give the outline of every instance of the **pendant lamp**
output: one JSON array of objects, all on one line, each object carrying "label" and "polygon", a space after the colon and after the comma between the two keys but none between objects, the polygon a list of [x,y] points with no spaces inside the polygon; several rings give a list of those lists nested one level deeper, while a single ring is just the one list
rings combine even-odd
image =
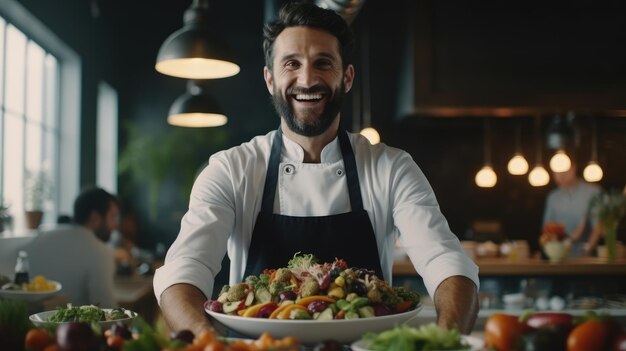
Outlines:
[{"label": "pendant lamp", "polygon": [[515,175],[522,175],[528,173],[529,166],[521,151],[521,128],[519,122],[516,127],[516,136],[515,141],[516,151],[512,158],[508,161],[507,168],[510,174]]},{"label": "pendant lamp", "polygon": [[596,121],[592,116],[592,136],[591,145],[592,149],[590,162],[588,163],[583,172],[584,179],[588,182],[596,182],[600,181],[603,177],[603,171],[598,163],[597,150],[597,130]]},{"label": "pendant lamp", "polygon": [[477,186],[485,188],[490,188],[495,186],[497,182],[497,176],[491,165],[491,158],[489,142],[490,136],[490,129],[489,120],[485,117],[484,124],[484,135],[483,139],[484,143],[484,166],[479,170],[475,176],[475,181]]},{"label": "pendant lamp", "polygon": [[190,79],[212,79],[228,77],[235,75],[240,71],[240,67],[236,64],[226,46],[209,33],[208,26],[209,22],[208,17],[209,0],[193,0],[192,5],[184,12],[184,26],[169,36],[161,46],[158,52],[155,68],[158,72],[175,77]]},{"label": "pendant lamp", "polygon": [[536,154],[535,165],[529,174],[528,179],[531,186],[538,187],[548,185],[550,178],[549,174],[543,166],[542,161],[542,154],[540,124],[541,124],[539,116],[535,118],[535,128],[536,150]]},{"label": "pendant lamp", "polygon": [[561,115],[557,115],[553,118],[552,122],[547,131],[547,143],[549,148],[556,151],[549,161],[550,169],[554,172],[558,173],[568,171],[571,166],[571,160],[566,151],[574,148],[578,143],[578,138],[577,131],[574,127],[574,123],[575,115],[571,110],[564,119]]},{"label": "pendant lamp", "polygon": [[169,124],[176,126],[187,127],[215,127],[223,125],[227,123],[227,117],[222,113],[220,108],[217,104],[206,92],[199,81],[189,80],[187,87],[187,92],[176,99],[170,108],[169,115],[167,120]]}]

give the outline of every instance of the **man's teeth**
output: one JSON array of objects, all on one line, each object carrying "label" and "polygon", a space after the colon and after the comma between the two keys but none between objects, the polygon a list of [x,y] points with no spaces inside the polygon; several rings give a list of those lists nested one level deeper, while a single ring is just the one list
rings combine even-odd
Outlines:
[{"label": "man's teeth", "polygon": [[321,100],[323,96],[322,94],[296,94],[295,99],[299,101],[305,100],[306,101],[314,101]]}]

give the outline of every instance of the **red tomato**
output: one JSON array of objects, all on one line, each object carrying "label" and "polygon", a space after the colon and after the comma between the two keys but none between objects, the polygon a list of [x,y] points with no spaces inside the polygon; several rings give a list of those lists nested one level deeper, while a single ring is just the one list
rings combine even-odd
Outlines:
[{"label": "red tomato", "polygon": [[490,316],[487,320],[485,326],[485,342],[487,348],[491,347],[496,349],[498,351],[506,351],[513,350],[516,343],[520,340],[525,329],[524,324],[519,322],[518,317],[511,315],[497,313]]},{"label": "red tomato", "polygon": [[604,350],[607,339],[607,326],[602,321],[596,320],[588,320],[575,327],[570,333],[567,339],[567,351],[579,351]]}]

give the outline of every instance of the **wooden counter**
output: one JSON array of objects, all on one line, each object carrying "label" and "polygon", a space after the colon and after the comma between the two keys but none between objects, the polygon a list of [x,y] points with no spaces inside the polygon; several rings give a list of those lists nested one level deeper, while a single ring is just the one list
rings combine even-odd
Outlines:
[{"label": "wooden counter", "polygon": [[[614,276],[626,276],[626,259],[621,259],[610,262],[605,259],[592,257],[566,259],[559,263],[551,263],[547,261],[536,258],[519,259],[514,261],[504,258],[478,258],[475,261],[479,267],[479,276],[558,276],[591,275]],[[417,275],[412,263],[408,260],[404,261],[396,262],[393,267],[393,275]]]}]

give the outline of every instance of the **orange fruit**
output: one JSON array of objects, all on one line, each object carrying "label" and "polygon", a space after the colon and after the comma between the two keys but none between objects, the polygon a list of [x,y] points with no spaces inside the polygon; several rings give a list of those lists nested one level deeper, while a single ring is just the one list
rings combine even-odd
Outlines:
[{"label": "orange fruit", "polygon": [[25,337],[25,349],[35,351],[41,351],[48,346],[54,342],[50,333],[44,329],[39,328],[35,328],[28,331]]}]

